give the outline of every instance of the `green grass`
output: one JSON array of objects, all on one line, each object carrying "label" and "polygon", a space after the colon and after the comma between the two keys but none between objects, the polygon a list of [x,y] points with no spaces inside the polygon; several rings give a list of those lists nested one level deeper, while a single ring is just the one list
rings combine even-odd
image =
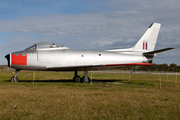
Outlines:
[{"label": "green grass", "polygon": [[[17,83],[12,83],[8,81],[13,75],[11,72],[0,71],[0,119],[4,120],[9,119],[52,119],[78,119],[91,119],[95,120],[104,119],[111,120],[115,119],[125,120],[130,119],[128,120],[160,119],[164,120],[169,119],[176,120],[180,119],[180,89],[179,76],[177,76],[177,85],[175,84],[176,76],[168,76],[168,81],[166,75],[161,75],[162,85],[160,90],[159,75],[151,75],[129,74],[122,74],[118,73],[114,74],[106,73],[89,73],[89,77],[94,79],[92,84],[73,83],[71,80],[73,76],[73,72],[36,72],[35,82],[33,84],[33,72],[22,71],[18,76],[21,82]],[[78,73],[82,76],[83,72]]]}]

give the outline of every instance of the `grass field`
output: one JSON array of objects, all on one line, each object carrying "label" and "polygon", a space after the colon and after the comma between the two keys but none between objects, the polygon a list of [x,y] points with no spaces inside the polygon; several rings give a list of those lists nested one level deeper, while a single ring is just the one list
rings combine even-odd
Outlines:
[{"label": "grass field", "polygon": [[[17,83],[12,83],[8,80],[14,75],[10,72],[0,71],[0,119],[4,120],[9,119],[41,119],[86,119],[84,120],[91,119],[95,120],[104,119],[111,120],[115,119],[126,120],[142,120],[147,119],[152,120],[156,119],[169,120],[176,120],[180,119],[180,76],[171,75],[134,74],[106,73],[93,72],[89,72],[89,77],[92,78],[92,84],[72,83],[73,72],[35,72],[36,77],[33,83],[33,72],[26,71],[22,71],[18,76],[21,82]],[[84,74],[80,72],[81,77]]]}]

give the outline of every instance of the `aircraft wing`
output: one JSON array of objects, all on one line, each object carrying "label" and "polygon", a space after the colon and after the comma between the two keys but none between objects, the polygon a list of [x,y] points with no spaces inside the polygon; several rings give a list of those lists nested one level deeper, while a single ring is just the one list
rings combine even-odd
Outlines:
[{"label": "aircraft wing", "polygon": [[49,70],[55,71],[53,70],[58,71],[73,71],[77,70],[80,71],[84,71],[86,69],[94,68],[98,67],[102,67],[105,65],[82,65],[78,66],[56,66],[58,67],[54,66],[51,66],[45,67]]},{"label": "aircraft wing", "polygon": [[50,66],[46,67],[48,70],[53,71],[73,71],[77,70],[80,71],[84,71],[85,69],[92,70],[99,70],[104,69],[102,70],[112,68],[118,68],[128,66],[138,66],[151,65],[155,65],[151,63],[124,63],[122,64],[108,64],[94,65],[90,65],[74,66],[58,66],[60,67]]}]

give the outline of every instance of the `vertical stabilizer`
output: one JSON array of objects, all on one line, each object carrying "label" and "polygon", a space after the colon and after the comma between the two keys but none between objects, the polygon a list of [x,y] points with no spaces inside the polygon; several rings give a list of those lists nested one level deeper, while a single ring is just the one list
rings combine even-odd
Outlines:
[{"label": "vertical stabilizer", "polygon": [[150,51],[154,51],[154,50],[156,43],[160,28],[161,24],[157,23],[152,23],[145,33],[144,34],[132,49],[135,50],[141,50]]}]

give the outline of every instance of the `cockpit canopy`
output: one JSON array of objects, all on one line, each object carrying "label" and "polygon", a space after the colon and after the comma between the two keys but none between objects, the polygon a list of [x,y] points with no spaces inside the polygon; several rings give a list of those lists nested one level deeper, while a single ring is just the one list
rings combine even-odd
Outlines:
[{"label": "cockpit canopy", "polygon": [[36,49],[40,49],[53,48],[61,48],[68,49],[68,48],[63,46],[63,45],[51,42],[39,42],[41,43],[37,43],[32,46],[31,46],[26,49],[32,49],[30,50]]}]

